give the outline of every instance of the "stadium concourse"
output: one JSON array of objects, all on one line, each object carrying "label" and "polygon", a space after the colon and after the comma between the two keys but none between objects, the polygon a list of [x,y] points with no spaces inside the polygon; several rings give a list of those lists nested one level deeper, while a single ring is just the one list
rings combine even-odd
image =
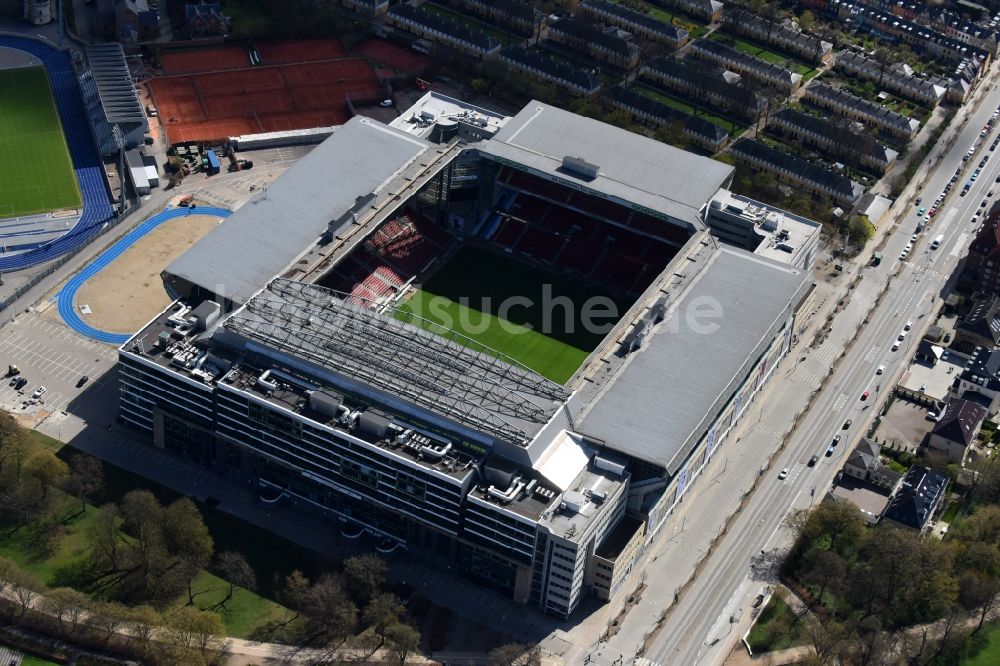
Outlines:
[{"label": "stadium concourse", "polygon": [[[252,201],[169,265],[162,278],[179,298],[119,348],[120,419],[159,448],[209,467],[256,492],[265,504],[285,503],[323,516],[351,533],[375,535],[372,546],[386,552],[399,546],[431,566],[447,567],[516,601],[567,619],[587,596],[607,600],[622,590],[635,562],[718,451],[792,345],[801,311],[808,312],[819,224],[728,192],[734,167],[533,100],[513,118],[431,92],[389,125],[358,116],[347,122]],[[573,349],[552,369],[538,363],[560,345]],[[598,323],[588,318],[597,305],[605,315]]]},{"label": "stadium concourse", "polygon": [[[147,234],[167,221],[191,214],[192,209],[185,207],[177,208],[170,207],[150,217],[102,253],[77,274],[71,278],[56,296],[59,313],[65,323],[79,334],[100,342],[119,345],[125,342],[131,335],[100,330],[87,324],[76,311],[75,300],[77,293],[85,283],[115,260]],[[230,215],[231,211],[221,208],[204,206],[197,209],[198,214],[224,218]]]},{"label": "stadium concourse", "polygon": [[52,260],[89,242],[113,216],[113,210],[101,160],[94,143],[74,71],[67,52],[52,47],[41,41],[23,37],[0,35],[0,46],[25,52],[41,61],[47,72],[82,198],[82,214],[76,224],[57,239],[39,245],[19,244],[21,252],[0,257],[0,273],[21,270]]}]

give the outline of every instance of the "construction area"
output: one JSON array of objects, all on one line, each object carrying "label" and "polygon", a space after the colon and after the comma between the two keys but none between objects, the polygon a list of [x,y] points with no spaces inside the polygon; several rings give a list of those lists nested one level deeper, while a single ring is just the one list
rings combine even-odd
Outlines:
[{"label": "construction area", "polygon": [[350,105],[370,105],[384,98],[383,87],[365,58],[349,58],[339,41],[330,39],[272,42],[246,48],[229,46],[161,54],[159,58],[159,74],[149,80],[150,91],[170,144],[193,142],[219,142],[233,136],[337,125],[351,118]]}]

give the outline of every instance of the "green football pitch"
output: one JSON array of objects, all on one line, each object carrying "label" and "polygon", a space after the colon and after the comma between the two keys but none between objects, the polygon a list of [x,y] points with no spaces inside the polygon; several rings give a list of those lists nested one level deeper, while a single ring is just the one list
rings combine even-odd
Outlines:
[{"label": "green football pitch", "polygon": [[80,208],[81,199],[67,146],[44,67],[0,70],[0,218],[34,214],[60,209]]},{"label": "green football pitch", "polygon": [[432,330],[444,326],[513,359],[555,382],[565,383],[624,313],[628,305],[565,279],[523,264],[513,259],[476,248],[468,247],[463,249],[436,273],[397,310],[396,317]]}]

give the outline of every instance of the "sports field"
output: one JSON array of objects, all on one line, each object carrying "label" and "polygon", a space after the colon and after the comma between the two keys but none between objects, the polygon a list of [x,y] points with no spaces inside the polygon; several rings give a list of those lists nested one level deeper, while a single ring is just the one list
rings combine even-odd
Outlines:
[{"label": "sports field", "polygon": [[542,375],[558,383],[565,383],[624,313],[629,304],[616,301],[565,279],[525,265],[513,259],[477,248],[466,247],[444,266],[398,309],[397,317],[433,329],[433,325],[407,315],[414,314],[435,324],[447,327],[514,359]]},{"label": "sports field", "polygon": [[81,198],[65,139],[44,68],[32,67],[6,70],[0,70],[0,218],[36,214],[53,210],[80,208]]}]

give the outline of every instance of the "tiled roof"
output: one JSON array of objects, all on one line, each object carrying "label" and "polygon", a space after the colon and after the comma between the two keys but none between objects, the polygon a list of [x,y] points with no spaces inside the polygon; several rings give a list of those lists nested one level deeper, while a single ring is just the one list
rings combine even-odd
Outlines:
[{"label": "tiled roof", "polygon": [[650,15],[639,12],[622,5],[604,0],[588,0],[583,3],[582,7],[598,9],[602,12],[618,17],[624,21],[643,26],[653,32],[657,32],[675,40],[679,40],[689,35],[687,31],[664,21],[654,18]]},{"label": "tiled roof", "polygon": [[605,32],[595,26],[593,22],[587,20],[568,17],[557,20],[549,26],[550,35],[553,31],[563,33],[577,39],[600,46],[600,47],[627,56],[638,48],[626,39]]},{"label": "tiled roof", "polygon": [[970,445],[979,431],[980,426],[987,415],[987,410],[983,407],[970,401],[957,398],[952,398],[946,405],[940,418],[933,429],[933,433],[947,440],[959,443],[966,447]]},{"label": "tiled roof", "polygon": [[[849,134],[857,134],[855,130],[850,127],[850,123],[844,119],[839,122],[832,121],[786,107],[771,116],[772,120],[783,122],[804,132],[814,134],[827,140],[834,145],[841,143]],[[880,144],[868,135],[869,140],[864,147],[868,149],[869,156],[880,162],[890,163],[898,156],[897,152]],[[863,128],[859,132],[866,132]]]},{"label": "tiled roof", "polygon": [[500,56],[530,68],[535,69],[587,91],[598,90],[601,86],[600,80],[584,70],[570,66],[534,51],[529,50],[520,46],[511,46],[501,51]]},{"label": "tiled roof", "polygon": [[692,133],[706,138],[713,142],[719,142],[725,140],[729,133],[721,127],[707,120],[689,114],[651,98],[623,87],[617,86],[611,90],[609,95],[610,99],[625,106],[636,108],[655,117],[666,119],[677,119],[683,121],[686,130]]},{"label": "tiled roof", "polygon": [[863,193],[860,185],[846,177],[786,153],[770,147],[765,144],[753,139],[739,139],[733,145],[731,151],[738,157],[742,155],[747,156],[771,165],[778,169],[785,170],[795,174],[808,181],[835,191],[841,196],[855,200]]},{"label": "tiled roof", "polygon": [[806,89],[806,98],[822,100],[854,109],[870,118],[907,134],[912,134],[919,126],[920,122],[852,94],[823,83],[814,83]]},{"label": "tiled roof", "polygon": [[491,51],[501,45],[496,38],[483,32],[472,30],[456,22],[407,5],[398,5],[389,10],[390,15],[410,20],[427,28],[438,31],[454,39],[471,44],[487,52]]},{"label": "tiled roof", "polygon": [[714,56],[726,62],[732,62],[740,64],[748,69],[767,77],[791,83],[795,83],[801,80],[801,75],[784,68],[751,55],[744,53],[719,42],[708,39],[697,39],[692,44],[692,48],[695,53],[701,53]]},{"label": "tiled roof", "polygon": [[914,529],[922,530],[936,508],[947,485],[948,478],[939,472],[920,466],[914,466],[907,473],[899,490],[891,500],[883,517]]}]

